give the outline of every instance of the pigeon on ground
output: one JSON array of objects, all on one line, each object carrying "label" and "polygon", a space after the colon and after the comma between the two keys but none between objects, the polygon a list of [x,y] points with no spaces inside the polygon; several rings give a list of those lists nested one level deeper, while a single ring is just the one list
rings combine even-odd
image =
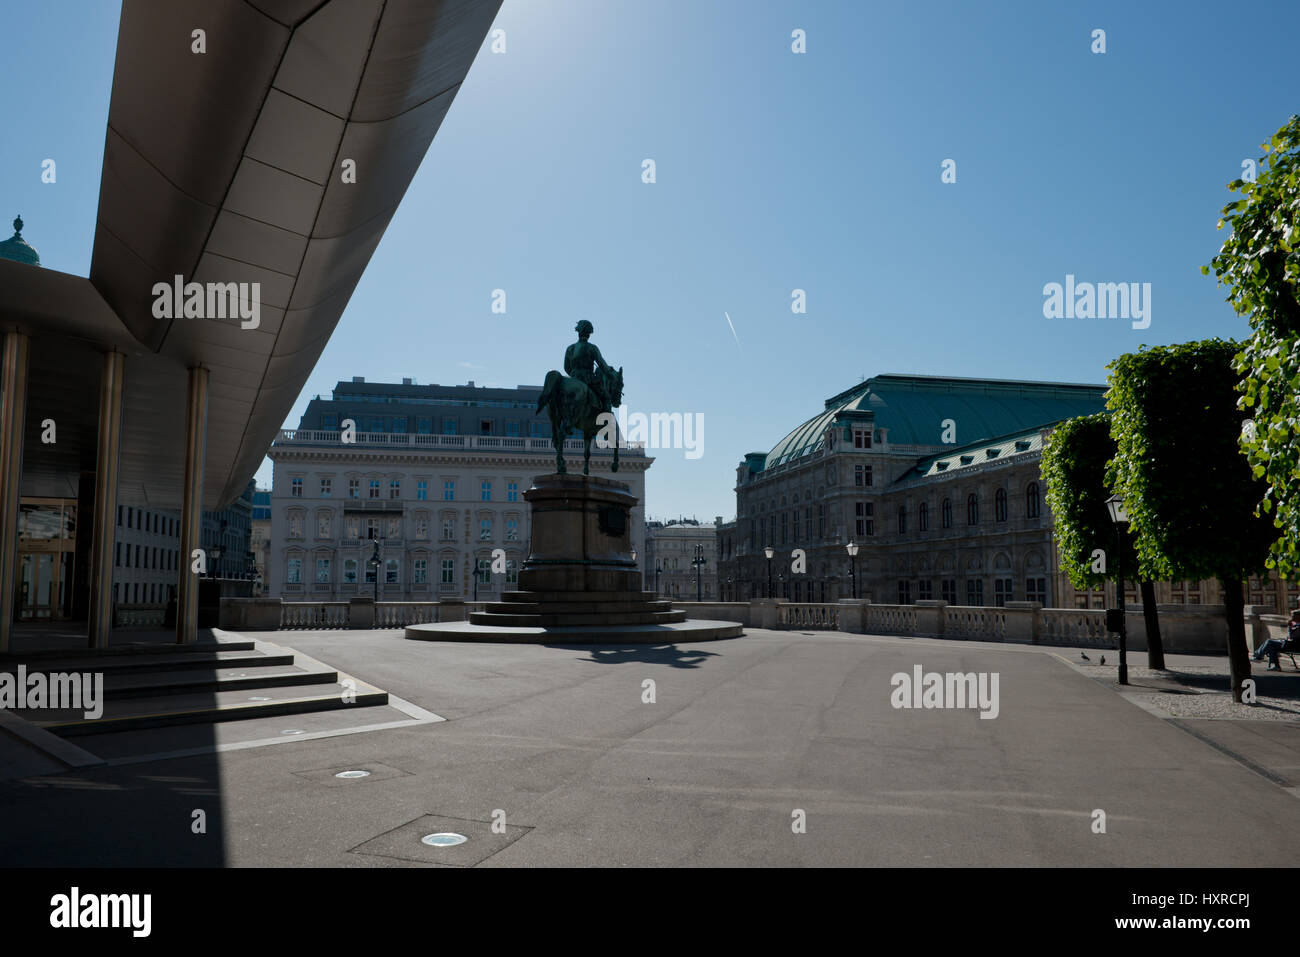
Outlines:
[{"label": "pigeon on ground", "polygon": [[1086,661],[1090,660],[1086,654],[1087,653],[1081,652],[1081,658]]},{"label": "pigeon on ground", "polygon": [[1105,665],[1105,657],[1103,654],[1100,658],[1100,663],[1101,665]]}]

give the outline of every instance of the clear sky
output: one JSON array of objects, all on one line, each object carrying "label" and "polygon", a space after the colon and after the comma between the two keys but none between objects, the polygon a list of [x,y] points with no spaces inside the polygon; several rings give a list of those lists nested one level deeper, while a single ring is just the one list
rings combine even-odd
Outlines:
[{"label": "clear sky", "polygon": [[[871,375],[892,372],[1104,383],[1107,362],[1139,345],[1245,334],[1213,280],[1198,273],[1223,241],[1214,224],[1243,163],[1300,105],[1295,70],[1300,4],[1286,0],[1252,3],[1248,20],[1213,3],[886,3],[734,0],[506,0],[494,26],[506,31],[506,53],[481,52],[287,424],[294,427],[309,398],[352,376],[419,383],[536,384],[561,361],[577,318],[590,318],[604,356],[625,369],[627,410],[703,415],[703,455],[661,449],[646,481],[649,516],[734,515],[734,469],[745,451],[766,451],[834,394]],[[108,0],[51,0],[4,5],[5,94],[0,105],[0,226],[19,212],[46,268],[88,274],[120,5]],[[1070,274],[1079,281],[1151,283],[1151,327],[1138,331],[1122,319],[1045,319],[1043,287]],[[57,159],[57,184],[41,184],[41,160]],[[807,314],[791,313],[793,289],[806,290]],[[506,315],[491,312],[493,289],[506,290]],[[806,30],[806,54],[792,53],[792,30]],[[1093,29],[1105,29],[1106,53],[1091,53]],[[956,183],[940,182],[944,159],[956,161]],[[656,161],[656,183],[642,183],[642,160]]]}]

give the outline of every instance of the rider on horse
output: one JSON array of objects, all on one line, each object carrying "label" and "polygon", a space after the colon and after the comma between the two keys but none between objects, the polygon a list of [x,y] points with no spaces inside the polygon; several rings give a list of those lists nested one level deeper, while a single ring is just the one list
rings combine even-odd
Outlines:
[{"label": "rider on horse", "polygon": [[590,321],[583,319],[576,324],[575,329],[579,336],[579,341],[568,346],[565,353],[564,368],[566,374],[583,382],[595,395],[603,411],[611,411],[609,398],[605,393],[600,372],[612,373],[598,347],[588,341],[595,328]]}]

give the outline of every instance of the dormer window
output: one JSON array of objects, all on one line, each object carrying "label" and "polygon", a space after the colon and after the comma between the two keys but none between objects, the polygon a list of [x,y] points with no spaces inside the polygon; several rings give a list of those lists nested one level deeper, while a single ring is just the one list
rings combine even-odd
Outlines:
[{"label": "dormer window", "polygon": [[870,449],[872,446],[872,430],[868,428],[855,428],[853,431],[854,449]]}]

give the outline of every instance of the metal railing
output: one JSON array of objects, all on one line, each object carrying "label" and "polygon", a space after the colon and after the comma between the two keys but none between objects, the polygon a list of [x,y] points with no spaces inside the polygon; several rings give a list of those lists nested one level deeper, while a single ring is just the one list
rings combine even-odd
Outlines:
[{"label": "metal railing", "polygon": [[[404,433],[355,432],[354,441],[345,444],[366,447],[375,447],[514,450],[542,453],[554,453],[551,438],[512,436],[453,435]],[[286,429],[279,432],[274,445],[343,445],[341,431],[320,430]],[[637,442],[620,446],[620,453],[644,454],[645,443]],[[565,439],[564,452],[583,452],[584,444],[580,439]],[[593,441],[592,454],[612,454],[612,449],[598,448]]]}]

